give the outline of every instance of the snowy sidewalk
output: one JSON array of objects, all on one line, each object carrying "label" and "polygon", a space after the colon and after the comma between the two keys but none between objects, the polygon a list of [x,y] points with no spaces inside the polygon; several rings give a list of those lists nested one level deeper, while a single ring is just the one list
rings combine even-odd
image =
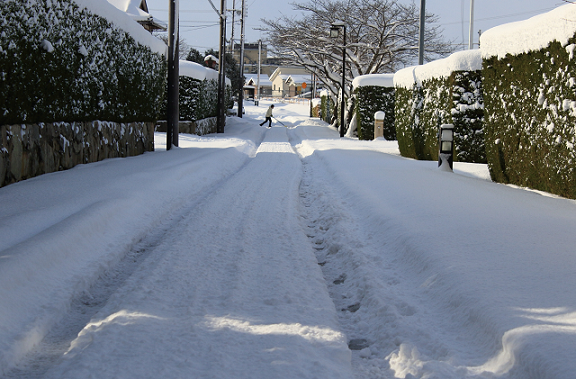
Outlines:
[{"label": "snowy sidewalk", "polygon": [[177,226],[163,237],[154,252],[115,294],[79,335],[62,363],[49,371],[47,378],[267,378],[351,378],[350,356],[345,337],[339,330],[335,311],[309,241],[299,226],[297,209],[301,162],[290,146],[284,128],[272,128],[267,133],[255,157],[180,221]]}]

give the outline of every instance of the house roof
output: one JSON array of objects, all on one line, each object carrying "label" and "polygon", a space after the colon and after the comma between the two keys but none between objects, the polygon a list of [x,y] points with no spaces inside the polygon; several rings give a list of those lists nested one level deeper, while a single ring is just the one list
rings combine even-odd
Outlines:
[{"label": "house roof", "polygon": [[297,86],[300,85],[305,82],[310,83],[311,81],[311,76],[309,75],[288,75],[290,76],[286,79],[286,83],[290,85],[293,84]]},{"label": "house roof", "polygon": [[[258,81],[257,74],[245,74],[246,80],[246,85],[256,86],[254,85],[256,85]],[[261,74],[260,77],[260,86],[268,87],[272,87],[272,83],[267,75]]]},{"label": "house roof", "polygon": [[284,80],[288,78],[289,76],[294,75],[304,75],[308,71],[307,70],[301,67],[287,66],[279,66],[270,76],[270,80],[273,81],[279,76]]}]

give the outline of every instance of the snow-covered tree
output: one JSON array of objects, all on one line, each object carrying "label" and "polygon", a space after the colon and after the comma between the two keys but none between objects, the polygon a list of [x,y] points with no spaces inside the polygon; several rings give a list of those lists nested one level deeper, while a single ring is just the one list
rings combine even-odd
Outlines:
[{"label": "snow-covered tree", "polygon": [[[342,37],[335,39],[329,38],[329,32],[332,24],[344,24],[346,28],[346,82],[344,93],[348,96],[350,83],[355,76],[378,73],[390,73],[413,63],[418,55],[420,9],[413,2],[407,5],[395,0],[310,0],[306,2],[292,4],[293,8],[302,12],[302,16],[298,18],[282,16],[274,20],[264,20],[274,52],[280,57],[287,59],[293,64],[304,67],[313,72],[326,89],[336,98],[340,95],[342,79]],[[430,25],[437,20],[434,15],[427,14],[425,32],[425,60],[431,60],[448,55],[452,50],[450,43],[444,40],[439,27]]]}]

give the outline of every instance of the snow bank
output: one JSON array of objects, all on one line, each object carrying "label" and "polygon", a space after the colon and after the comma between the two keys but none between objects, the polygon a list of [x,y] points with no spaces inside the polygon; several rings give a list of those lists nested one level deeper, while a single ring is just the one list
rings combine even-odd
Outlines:
[{"label": "snow bank", "polygon": [[[217,75],[213,78],[217,80],[218,73],[214,70],[208,68],[197,63],[185,60],[179,60],[179,76],[185,76],[190,77],[194,79],[201,80],[207,79],[207,75],[212,75],[207,72],[212,71]],[[212,77],[209,78],[212,79]]]},{"label": "snow bank", "polygon": [[576,4],[568,4],[559,7],[549,12],[535,16],[527,20],[501,25],[488,30],[482,34],[480,40],[482,55],[485,59],[495,56],[502,58],[509,54],[516,55],[532,51],[536,51],[546,47],[551,42],[556,40],[564,46],[567,45],[569,39],[575,35],[576,31]]},{"label": "snow bank", "polygon": [[369,75],[365,75],[359,76],[355,78],[352,83],[353,88],[356,88],[364,86],[373,86],[390,87],[394,87],[394,83],[393,79],[395,74],[371,74]]},{"label": "snow bank", "polygon": [[152,18],[150,14],[141,9],[137,6],[135,1],[127,0],[106,0],[120,10],[130,15],[133,19],[137,20],[144,21],[148,20]]},{"label": "snow bank", "polygon": [[84,8],[104,18],[129,34],[136,42],[149,47],[152,51],[167,56],[167,47],[165,43],[151,34],[135,21],[126,13],[121,11],[106,0],[73,0],[82,8]]},{"label": "snow bank", "polygon": [[[185,76],[202,81],[203,80],[218,80],[218,71],[201,65],[197,63],[185,60],[179,60],[179,76]],[[229,78],[225,78],[226,85],[231,85],[231,82]]]},{"label": "snow bank", "polygon": [[456,71],[474,71],[482,69],[482,54],[480,50],[467,50],[465,51],[457,52],[446,58],[438,60],[419,66],[413,66],[400,70],[395,74],[393,79],[395,87],[412,88],[414,83],[420,84],[424,81],[434,78],[446,78]]}]

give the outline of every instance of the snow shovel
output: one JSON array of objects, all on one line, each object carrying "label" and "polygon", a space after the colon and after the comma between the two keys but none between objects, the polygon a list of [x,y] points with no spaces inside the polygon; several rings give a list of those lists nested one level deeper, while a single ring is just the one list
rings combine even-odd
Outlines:
[{"label": "snow shovel", "polygon": [[281,124],[282,126],[287,127],[286,125],[277,119],[273,116],[271,117],[274,118],[277,122]]}]

